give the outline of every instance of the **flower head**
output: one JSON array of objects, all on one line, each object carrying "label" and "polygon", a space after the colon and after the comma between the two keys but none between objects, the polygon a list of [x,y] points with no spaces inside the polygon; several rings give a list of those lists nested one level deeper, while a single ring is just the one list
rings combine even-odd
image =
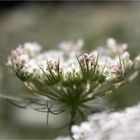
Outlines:
[{"label": "flower head", "polygon": [[[83,117],[85,115],[82,111],[88,108],[87,102],[91,101],[99,97],[105,96],[107,94],[111,93],[122,85],[132,80],[128,77],[132,75],[128,72],[134,72],[139,70],[140,60],[138,55],[133,62],[130,58],[130,54],[126,50],[128,45],[124,44],[117,44],[114,39],[111,38],[107,40],[107,47],[99,48],[94,50],[89,53],[82,53],[83,41],[79,40],[75,43],[70,41],[61,43],[58,50],[49,50],[46,52],[41,52],[41,48],[39,44],[35,43],[25,43],[23,46],[21,45],[11,52],[8,58],[8,64],[15,73],[25,84],[32,92],[39,96],[41,95],[46,101],[46,98],[53,102],[58,103],[61,111],[69,111],[71,115],[71,120],[70,118],[71,126],[75,120],[77,115],[79,114]],[[48,112],[52,112],[48,106],[48,102],[44,105],[48,107],[47,108]]]}]

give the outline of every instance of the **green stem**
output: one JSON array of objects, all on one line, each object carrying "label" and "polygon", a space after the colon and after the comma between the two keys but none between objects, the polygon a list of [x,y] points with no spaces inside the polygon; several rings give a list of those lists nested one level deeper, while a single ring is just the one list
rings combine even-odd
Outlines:
[{"label": "green stem", "polygon": [[72,108],[70,114],[70,119],[69,132],[72,139],[74,140],[73,135],[72,137],[71,129],[72,127],[75,123],[76,113],[76,109],[74,108]]}]

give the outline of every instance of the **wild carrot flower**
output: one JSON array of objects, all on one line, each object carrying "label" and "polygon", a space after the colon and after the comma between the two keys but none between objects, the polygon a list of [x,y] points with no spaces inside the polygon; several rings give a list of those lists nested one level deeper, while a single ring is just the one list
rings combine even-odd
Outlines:
[{"label": "wild carrot flower", "polygon": [[[8,64],[19,79],[21,79],[24,83],[39,100],[42,100],[40,105],[36,99],[33,103],[39,104],[43,109],[45,108],[47,112],[55,114],[60,113],[64,111],[70,113],[70,126],[75,123],[75,122],[79,114],[84,120],[85,115],[83,111],[89,109],[88,102],[96,99],[97,97],[101,97],[111,93],[122,85],[134,79],[138,75],[140,66],[140,56],[136,57],[133,62],[130,58],[130,54],[126,51],[127,47],[127,44],[117,44],[115,40],[111,38],[109,38],[105,47],[99,47],[89,53],[83,52],[82,48],[84,44],[81,39],[75,43],[71,41],[69,42],[63,42],[59,45],[59,49],[55,50],[49,50],[41,53],[41,48],[39,44],[35,43],[26,43],[17,47],[16,49],[11,52],[8,58]],[[57,105],[57,110],[53,111],[52,104]],[[28,99],[32,101],[32,99]]]}]

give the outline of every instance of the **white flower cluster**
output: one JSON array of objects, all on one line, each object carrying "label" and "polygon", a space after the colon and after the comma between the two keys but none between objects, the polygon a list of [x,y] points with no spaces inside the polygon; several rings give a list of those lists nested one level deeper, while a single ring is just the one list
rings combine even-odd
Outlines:
[{"label": "white flower cluster", "polygon": [[[90,53],[86,53],[82,54],[83,41],[79,39],[76,43],[70,42],[62,42],[59,47],[61,49],[57,50],[53,50],[45,52],[44,52],[40,54],[41,48],[39,44],[35,43],[26,43],[22,45],[21,45],[11,52],[10,56],[8,58],[8,65],[12,66],[20,79],[25,80],[33,78],[39,78],[39,80],[42,76],[43,81],[44,73],[48,70],[48,66],[51,66],[50,67],[54,73],[54,75],[57,75],[57,71],[56,66],[63,74],[63,80],[66,81],[77,78],[82,78],[82,74],[88,78],[90,77],[96,79],[95,77],[102,78],[107,81],[117,81],[124,77],[127,70],[131,68],[133,64],[132,60],[130,60],[130,56],[128,52],[124,50],[128,49],[126,44],[124,44],[120,45],[116,44],[115,40],[111,38],[110,37],[107,41],[107,47],[98,48]],[[139,56],[135,59],[136,62],[134,67],[138,68],[140,64],[139,60]],[[81,54],[81,56],[77,57],[75,56],[78,55]]]},{"label": "white flower cluster", "polygon": [[[76,116],[80,115],[84,120],[84,110],[88,108],[87,102],[91,101],[99,97],[105,96],[107,94],[111,93],[122,85],[133,80],[139,73],[140,65],[140,55],[138,55],[133,62],[130,58],[130,54],[126,50],[128,45],[124,44],[117,44],[115,40],[111,38],[109,38],[105,47],[99,47],[89,53],[85,53],[82,49],[84,44],[81,39],[75,43],[71,41],[67,42],[62,42],[59,46],[59,50],[52,50],[41,52],[41,47],[36,43],[26,43],[21,45],[11,52],[8,58],[8,64],[14,72],[25,84],[32,92],[38,95],[48,99],[48,97],[51,101],[59,103],[61,107],[60,112],[63,110],[68,111],[71,115],[70,126],[74,123],[77,117]],[[52,113],[50,109],[47,110]]]},{"label": "white flower cluster", "polygon": [[140,138],[140,104],[139,104],[133,107],[129,107],[125,110],[121,112],[105,113],[100,113],[89,116],[88,121],[81,123],[80,127],[76,125],[72,127],[73,138],[76,140],[126,140],[139,140]]},{"label": "white flower cluster", "polygon": [[20,45],[14,50],[12,50],[10,56],[9,54],[7,65],[12,67],[12,71],[13,69],[14,71],[18,77],[22,79],[22,80],[26,80],[27,78],[31,77],[37,68],[35,61],[36,60],[33,60],[34,57],[39,54],[41,50],[41,46],[39,44],[35,43],[24,43],[22,47],[22,45]]},{"label": "white flower cluster", "polygon": [[[14,50],[12,50],[10,55],[8,58],[8,62],[7,64],[12,67],[13,71],[14,70],[18,77],[24,81],[34,78],[42,78],[44,81],[43,76],[44,78],[44,72],[47,72],[49,66],[53,71],[54,71],[58,70],[55,68],[58,67],[61,69],[63,69],[64,81],[67,77],[68,78],[69,73],[72,73],[73,71],[78,72],[80,71],[77,60],[76,61],[75,52],[77,48],[79,52],[83,45],[83,41],[82,40],[78,40],[77,43],[74,44],[73,42],[65,42],[61,43],[59,47],[61,49],[57,50],[51,50],[46,52],[40,53],[41,51],[41,47],[39,44],[35,43],[26,43],[22,45],[20,45]],[[60,60],[61,62],[61,64],[57,64],[59,63]]]}]

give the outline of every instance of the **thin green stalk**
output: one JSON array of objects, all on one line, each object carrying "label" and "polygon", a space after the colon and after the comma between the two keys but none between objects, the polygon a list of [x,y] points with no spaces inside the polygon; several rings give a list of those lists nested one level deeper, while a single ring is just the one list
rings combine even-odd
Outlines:
[{"label": "thin green stalk", "polygon": [[72,139],[74,140],[71,130],[72,126],[77,122],[75,122],[76,114],[76,108],[73,107],[71,110],[70,115],[70,119],[69,132]]}]

